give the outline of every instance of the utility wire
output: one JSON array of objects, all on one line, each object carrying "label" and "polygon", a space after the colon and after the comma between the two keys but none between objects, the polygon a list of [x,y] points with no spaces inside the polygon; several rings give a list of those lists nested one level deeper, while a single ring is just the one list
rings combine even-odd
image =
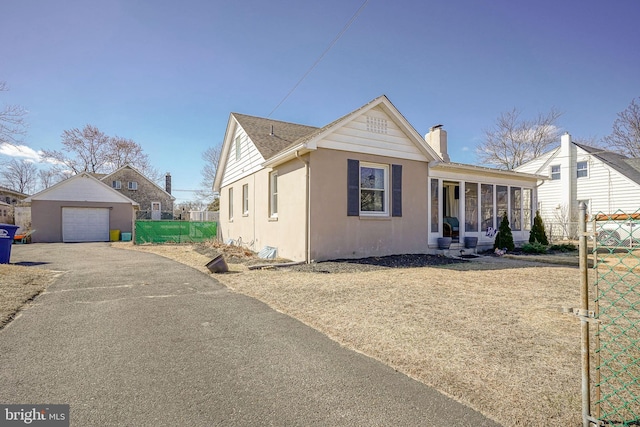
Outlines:
[{"label": "utility wire", "polygon": [[354,14],[351,18],[329,45],[320,56],[312,65],[293,87],[287,94],[276,106],[268,115],[267,118],[271,117],[271,116],[288,98],[297,88],[302,82],[311,72],[322,60],[328,52],[329,52],[348,29],[359,15],[364,9],[369,1],[370,0],[365,0],[360,7]]}]

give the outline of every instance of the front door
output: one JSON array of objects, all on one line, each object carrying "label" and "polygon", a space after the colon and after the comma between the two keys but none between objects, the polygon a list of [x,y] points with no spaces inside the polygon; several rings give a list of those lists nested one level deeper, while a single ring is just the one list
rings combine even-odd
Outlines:
[{"label": "front door", "polygon": [[151,207],[151,219],[154,220],[160,220],[161,218],[161,206],[160,202],[152,202]]}]

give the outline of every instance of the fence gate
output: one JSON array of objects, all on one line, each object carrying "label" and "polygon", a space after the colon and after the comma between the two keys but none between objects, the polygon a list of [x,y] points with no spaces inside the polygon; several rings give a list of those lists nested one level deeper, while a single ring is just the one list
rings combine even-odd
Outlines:
[{"label": "fence gate", "polygon": [[[581,247],[587,245],[587,236],[593,236],[593,247],[591,251],[593,259],[592,282],[594,286],[589,293],[593,310],[582,311],[583,334],[590,334],[594,341],[591,346],[586,337],[586,362],[583,356],[583,425],[613,426],[617,427],[640,426],[640,211],[632,213],[618,212],[611,214],[599,214],[591,219],[592,231],[583,235],[580,240]],[[587,378],[586,388],[584,382],[586,372]],[[594,366],[589,369],[590,360]]]}]

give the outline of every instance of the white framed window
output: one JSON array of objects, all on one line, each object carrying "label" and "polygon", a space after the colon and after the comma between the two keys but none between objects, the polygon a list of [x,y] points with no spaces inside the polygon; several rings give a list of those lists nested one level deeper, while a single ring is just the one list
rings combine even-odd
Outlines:
[{"label": "white framed window", "polygon": [[128,184],[128,189],[131,190],[137,190],[138,188],[138,183],[135,181],[129,181]]},{"label": "white framed window", "polygon": [[360,162],[360,215],[383,216],[388,216],[389,212],[388,202],[389,198],[389,165]]},{"label": "white framed window", "polygon": [[228,210],[229,220],[232,220],[233,218],[233,187],[231,187],[228,192],[229,198],[229,208]]},{"label": "white framed window", "polygon": [[248,184],[244,184],[242,188],[243,200],[243,215],[246,215],[245,216],[249,214],[249,189]]},{"label": "white framed window", "polygon": [[588,162],[586,161],[580,161],[578,162],[577,163],[577,178],[589,177],[588,176]]},{"label": "white framed window", "polygon": [[235,157],[236,161],[240,160],[241,158],[241,139],[239,135],[235,140]]},{"label": "white framed window", "polygon": [[270,217],[274,218],[278,218],[278,175],[277,171],[272,171],[269,176],[269,213]]},{"label": "white framed window", "polygon": [[112,188],[117,189],[117,190],[121,189],[121,181],[117,180],[113,180],[115,181],[112,181]]},{"label": "white framed window", "polygon": [[554,180],[560,180],[561,178],[561,169],[560,165],[551,165],[551,179]]}]

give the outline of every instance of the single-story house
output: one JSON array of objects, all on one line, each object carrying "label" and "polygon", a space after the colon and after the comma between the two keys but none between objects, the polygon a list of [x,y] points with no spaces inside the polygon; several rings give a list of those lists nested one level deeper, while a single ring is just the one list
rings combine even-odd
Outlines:
[{"label": "single-story house", "polygon": [[31,204],[31,227],[38,231],[32,235],[32,242],[75,242],[110,241],[110,230],[117,230],[128,233],[134,233],[135,210],[139,204],[87,173],[81,173],[58,183],[24,200]]},{"label": "single-story house", "polygon": [[438,238],[449,236],[453,239],[452,250],[464,249],[465,237],[476,238],[479,248],[492,246],[496,229],[504,212],[508,214],[516,243],[528,241],[536,199],[536,185],[541,176],[450,162],[447,150],[447,133],[441,126],[433,126],[424,139],[384,95],[321,128],[234,113],[230,113],[213,189],[220,194],[219,232],[223,241],[238,243],[257,251],[266,247],[275,248],[278,256],[297,261],[309,261],[416,253],[434,253],[438,251]]},{"label": "single-story house", "polygon": [[561,137],[560,146],[518,167],[515,171],[543,175],[549,179],[540,181],[538,191],[538,208],[543,219],[556,237],[574,237],[577,228],[578,204],[584,201],[590,214],[637,213],[640,209],[640,158],[630,158],[604,149],[573,142],[569,133],[565,133]]}]

